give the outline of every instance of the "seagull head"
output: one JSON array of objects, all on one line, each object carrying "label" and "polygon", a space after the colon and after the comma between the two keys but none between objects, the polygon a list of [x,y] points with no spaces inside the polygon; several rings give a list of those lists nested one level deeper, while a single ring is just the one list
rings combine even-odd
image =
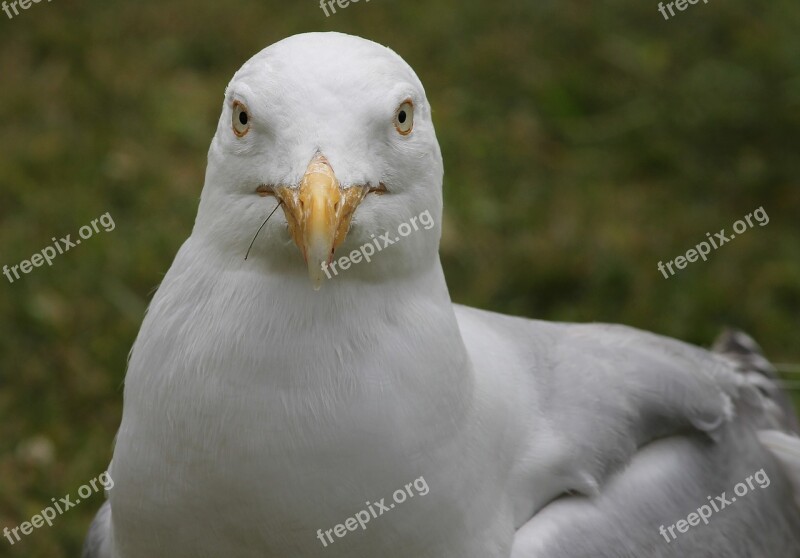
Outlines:
[{"label": "seagull head", "polygon": [[[194,233],[226,253],[243,257],[253,237],[259,229],[248,264],[283,274],[307,273],[315,290],[332,274],[326,269],[334,265],[335,280],[370,280],[410,273],[436,259],[441,228],[443,164],[424,88],[412,68],[390,49],[364,39],[338,33],[309,33],[286,38],[255,55],[238,70],[227,87],[218,127],[210,148],[206,178]],[[377,254],[342,273],[335,269],[336,258],[365,252],[368,243]],[[426,226],[419,226],[420,216],[427,216]],[[274,209],[273,218],[263,222]]]}]

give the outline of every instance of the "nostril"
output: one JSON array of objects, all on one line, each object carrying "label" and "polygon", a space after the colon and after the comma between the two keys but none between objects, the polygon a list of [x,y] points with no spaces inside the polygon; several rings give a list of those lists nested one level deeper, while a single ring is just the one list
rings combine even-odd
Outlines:
[{"label": "nostril", "polygon": [[270,185],[262,184],[257,187],[256,192],[259,196],[264,197],[271,195],[276,195],[273,189]]}]

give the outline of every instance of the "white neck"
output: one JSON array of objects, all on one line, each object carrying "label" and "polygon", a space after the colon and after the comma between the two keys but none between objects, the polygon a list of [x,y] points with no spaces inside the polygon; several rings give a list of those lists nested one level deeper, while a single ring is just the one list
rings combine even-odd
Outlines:
[{"label": "white neck", "polygon": [[[301,265],[296,273],[270,273],[259,259],[244,261],[239,254],[224,255],[202,247],[209,244],[189,240],[183,247],[151,307],[148,319],[182,331],[163,331],[157,338],[173,338],[193,332],[201,348],[185,356],[195,362],[181,362],[180,368],[197,370],[209,383],[232,382],[258,390],[280,391],[288,412],[334,412],[341,405],[392,405],[392,410],[424,428],[431,408],[455,418],[470,406],[474,381],[438,257],[420,272],[378,283],[362,281],[343,274],[325,283],[321,291],[313,291]],[[407,354],[417,354],[419,366],[408,368]],[[163,351],[138,351],[134,354],[159,354]],[[223,373],[237,377],[219,377]]]}]

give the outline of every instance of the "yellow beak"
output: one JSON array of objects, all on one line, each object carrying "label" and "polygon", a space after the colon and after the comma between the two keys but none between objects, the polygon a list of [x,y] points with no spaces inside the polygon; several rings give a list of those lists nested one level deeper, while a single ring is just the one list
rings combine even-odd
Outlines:
[{"label": "yellow beak", "polygon": [[328,160],[319,153],[311,160],[298,189],[284,186],[274,188],[275,195],[283,202],[282,207],[288,223],[291,236],[303,255],[308,267],[309,276],[315,290],[319,290],[323,279],[324,267],[331,263],[335,249],[343,242],[349,230],[352,215],[367,193],[370,188],[363,186],[353,186],[346,189],[342,188]]}]

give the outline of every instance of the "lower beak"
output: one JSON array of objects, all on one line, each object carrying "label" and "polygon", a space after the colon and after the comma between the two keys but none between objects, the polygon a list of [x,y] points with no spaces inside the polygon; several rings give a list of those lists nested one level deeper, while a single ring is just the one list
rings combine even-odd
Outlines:
[{"label": "lower beak", "polygon": [[331,263],[335,249],[344,241],[349,230],[352,215],[367,193],[369,187],[353,186],[346,189],[342,188],[328,160],[322,154],[317,154],[310,162],[298,189],[284,186],[274,188],[275,195],[283,202],[282,207],[288,223],[291,236],[303,255],[308,267],[309,276],[316,291],[320,289],[323,277],[324,267]]}]

